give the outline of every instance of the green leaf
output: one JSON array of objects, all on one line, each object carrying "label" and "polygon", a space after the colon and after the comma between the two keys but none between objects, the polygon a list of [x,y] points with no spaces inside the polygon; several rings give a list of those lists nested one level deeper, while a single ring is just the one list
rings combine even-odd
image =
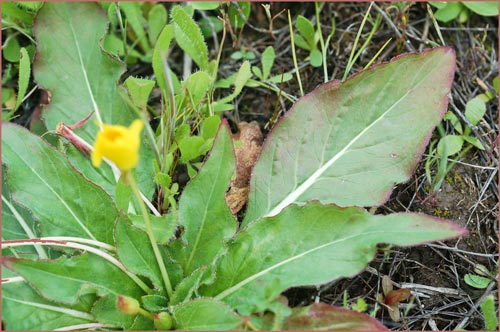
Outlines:
[{"label": "green leaf", "polygon": [[447,2],[445,6],[437,10],[434,14],[435,18],[440,21],[446,23],[458,17],[460,13],[464,8],[464,4],[457,2]]},{"label": "green leaf", "polygon": [[166,310],[168,310],[169,303],[168,298],[158,295],[146,295],[141,298],[145,310],[149,311],[150,312],[158,312]]},{"label": "green leaf", "polygon": [[[167,244],[174,236],[177,225],[176,218],[174,213],[170,213],[160,216],[149,215],[153,232],[155,236],[157,243],[162,244]],[[132,221],[133,225],[139,228],[144,231],[146,231],[145,223],[142,215],[135,215],[130,213],[126,216]]]},{"label": "green leaf", "polygon": [[495,297],[491,294],[487,296],[486,296],[480,306],[481,310],[483,313],[485,325],[485,329],[489,331],[496,331],[498,328],[498,321],[497,312],[495,308]]},{"label": "green leaf", "polygon": [[218,8],[221,3],[216,1],[196,1],[190,3],[193,8],[193,9],[200,10],[214,10]]},{"label": "green leaf", "polygon": [[60,153],[42,139],[23,128],[9,123],[2,123],[2,155],[3,161],[7,166],[7,179],[14,200],[28,205],[36,218],[42,221],[41,236],[77,236],[101,241],[109,244],[113,244],[113,227],[117,215],[117,211],[110,197],[102,189],[85,179],[71,167],[67,159]]},{"label": "green leaf", "polygon": [[[34,13],[31,13],[18,7],[18,5],[23,3],[17,2],[19,3],[11,2],[2,2],[1,6],[2,14],[3,18],[10,18],[20,22],[28,25],[32,25],[33,21]],[[2,50],[5,51],[5,49]]]},{"label": "green leaf", "polygon": [[322,63],[322,56],[321,52],[317,49],[313,49],[310,54],[310,62],[313,67],[320,67]]},{"label": "green leaf", "polygon": [[468,101],[466,105],[465,116],[473,126],[477,125],[484,115],[486,111],[486,106],[484,101],[478,96],[477,96]]},{"label": "green leaf", "polygon": [[9,62],[15,63],[19,62],[20,58],[20,50],[21,48],[17,39],[15,36],[11,35],[11,38],[7,38],[3,47],[2,48],[2,54],[5,60]]},{"label": "green leaf", "polygon": [[135,105],[142,109],[146,108],[149,96],[155,84],[155,81],[133,77],[131,76],[126,79],[125,84],[128,90],[132,100]]},{"label": "green leaf", "polygon": [[365,314],[343,308],[331,306],[325,303],[315,303],[309,306],[293,308],[290,316],[286,318],[283,328],[285,330],[323,330],[334,331],[338,330],[343,331],[388,331],[387,328],[375,319]]},{"label": "green leaf", "polygon": [[212,79],[206,72],[200,71],[189,76],[182,84],[183,88],[182,91],[186,93],[192,108],[195,109],[197,108],[202,100],[206,95],[212,84]]},{"label": "green leaf", "polygon": [[46,300],[38,294],[27,284],[21,281],[12,283],[2,284],[2,320],[6,325],[9,330],[51,330],[62,327],[93,322],[95,318],[89,312],[91,307],[85,308],[77,308],[77,306],[66,306]]},{"label": "green leaf", "polygon": [[[10,189],[7,183],[6,169],[2,164],[2,209],[1,213],[2,221],[2,239],[4,240],[29,239],[39,237],[39,225],[33,216],[32,212],[24,206],[13,201],[10,193]],[[36,251],[34,246],[22,247],[22,251],[34,253]]]},{"label": "green leaf", "polygon": [[280,74],[275,76],[270,77],[267,81],[273,83],[279,83],[286,82],[292,79],[293,77],[293,75],[289,73],[283,73],[283,75]]},{"label": "green leaf", "polygon": [[[38,44],[36,60],[33,65],[34,78],[42,88],[51,91],[52,101],[45,109],[43,115],[48,130],[53,130],[61,122],[71,125],[83,120],[90,112],[99,112],[103,123],[128,126],[138,117],[130,108],[120,94],[125,89],[117,84],[125,69],[123,64],[102,51],[100,43],[106,31],[108,23],[107,16],[96,3],[54,3],[46,2],[39,11],[35,21],[35,34]],[[153,156],[151,148],[142,140],[140,151],[140,158],[137,168],[140,169],[138,183],[141,190],[148,197],[154,193],[153,172],[150,161]],[[75,132],[88,143],[92,144],[99,129],[95,122],[97,118],[95,114],[84,126]],[[109,171],[105,178],[113,178]]]},{"label": "green leaf", "polygon": [[75,303],[82,292],[88,291],[89,287],[98,289],[98,295],[105,295],[109,293],[116,295],[124,295],[136,298],[140,297],[144,292],[119,268],[108,261],[92,253],[86,252],[79,256],[75,257],[62,257],[56,260],[41,260],[37,261],[11,258],[4,262],[5,266],[22,276],[45,298],[51,300],[69,304]]},{"label": "green leaf", "polygon": [[217,277],[214,283],[200,288],[200,294],[224,301],[242,314],[250,314],[269,300],[265,290],[271,284],[276,295],[291,287],[323,284],[342,277],[350,277],[360,272],[374,257],[379,243],[407,246],[462,235],[468,231],[459,226],[446,221],[419,214],[372,215],[360,208],[342,208],[332,205],[322,205],[318,203],[310,203],[304,206],[291,205],[276,216],[262,219],[253,223],[238,233],[229,246],[227,254],[219,259],[216,264]]},{"label": "green leaf", "polygon": [[315,48],[316,44],[314,38],[315,31],[313,25],[308,19],[301,15],[300,14],[297,18],[296,23],[296,27],[311,49]]},{"label": "green leaf", "polygon": [[251,9],[250,2],[237,2],[238,7],[236,7],[232,2],[229,6],[228,14],[229,16],[230,23],[232,27],[238,29],[243,27],[248,19],[250,15]]},{"label": "green leaf", "polygon": [[174,27],[176,40],[178,44],[193,60],[202,70],[208,70],[208,49],[200,29],[194,21],[184,10],[181,6],[175,6],[172,10],[171,15]]},{"label": "green leaf", "polygon": [[191,136],[185,138],[179,142],[179,148],[181,152],[181,161],[186,162],[195,159],[201,155],[201,148],[205,141],[203,137],[197,136]]},{"label": "green leaf", "polygon": [[298,34],[294,34],[294,41],[295,45],[296,45],[301,48],[307,50],[311,51],[311,47],[309,44],[302,36]]},{"label": "green leaf", "polygon": [[204,266],[192,272],[189,276],[188,276],[181,281],[177,286],[173,294],[169,304],[173,306],[191,299],[195,291],[199,288],[201,280],[206,270]]},{"label": "green leaf", "polygon": [[124,13],[125,13],[127,25],[131,27],[134,33],[135,33],[136,39],[144,52],[149,52],[150,48],[144,27],[145,23],[145,19],[142,13],[141,3],[137,2],[118,2],[117,4]]},{"label": "green leaf", "polygon": [[489,278],[483,277],[478,275],[470,274],[465,274],[464,278],[464,282],[468,285],[475,288],[482,289],[486,288],[488,285],[492,280]]},{"label": "green leaf", "polygon": [[221,121],[220,117],[217,115],[212,116],[208,117],[202,121],[201,128],[201,136],[206,140],[213,138],[216,136],[218,129],[220,125]]},{"label": "green leaf", "polygon": [[[140,315],[131,315],[125,314],[117,310],[117,295],[111,293],[98,300],[92,310],[92,313],[95,317],[97,321],[101,323],[112,324],[120,327],[127,330],[132,328],[132,327],[140,317]],[[137,329],[144,330],[153,330],[153,325],[150,319],[149,322],[149,326],[142,326]],[[135,298],[138,299],[139,297]]]},{"label": "green leaf", "polygon": [[28,87],[30,76],[31,68],[30,59],[28,54],[25,48],[21,48],[20,52],[21,52],[19,67],[18,91],[16,104],[13,110],[17,110],[19,106],[20,106],[25,95]]},{"label": "green leaf", "polygon": [[173,308],[173,315],[176,322],[175,326],[177,330],[229,330],[234,329],[243,322],[243,317],[238,316],[231,308],[224,304],[212,299],[197,299],[192,301],[184,303]]},{"label": "green leaf", "polygon": [[461,134],[463,133],[463,129],[461,124],[460,121],[456,115],[451,112],[447,112],[444,117],[443,119],[446,120],[450,121],[450,122],[456,131]]},{"label": "green leaf", "polygon": [[453,135],[447,135],[441,139],[438,144],[437,149],[437,153],[440,157],[445,158],[449,156],[453,155],[459,152],[462,148],[464,139],[463,140],[463,136]]},{"label": "green leaf", "polygon": [[475,13],[484,16],[498,16],[499,14],[499,6],[498,2],[494,2],[480,1],[476,2],[466,1],[465,2],[461,2],[463,5]]},{"label": "green leaf", "polygon": [[115,244],[120,261],[123,263],[127,270],[133,273],[148,277],[152,281],[156,288],[162,289],[163,283],[161,277],[161,273],[148,237],[146,233],[139,229],[134,227],[128,222],[124,216],[120,216],[116,224],[115,235]]},{"label": "green leaf", "polygon": [[149,38],[151,45],[155,45],[159,35],[167,23],[168,17],[168,13],[163,4],[155,4],[150,10],[148,14],[149,34]]},{"label": "green leaf", "polygon": [[391,62],[364,71],[343,82],[333,81],[321,85],[309,94],[301,98],[273,129],[263,147],[262,153],[254,168],[250,184],[249,202],[243,226],[264,216],[275,215],[289,204],[296,202],[302,204],[312,200],[344,206],[380,206],[388,199],[395,183],[406,182],[415,168],[435,126],[440,122],[446,108],[455,66],[455,57],[452,48],[440,47],[417,54],[401,56]]},{"label": "green leaf", "polygon": [[159,36],[156,44],[153,51],[152,64],[153,70],[156,77],[157,83],[161,90],[165,92],[169,90],[167,86],[165,74],[162,61],[162,56],[166,58],[169,50],[171,41],[174,37],[174,29],[172,25],[168,23],[163,29]]},{"label": "green leaf", "polygon": [[462,136],[463,140],[473,145],[477,148],[481,150],[485,150],[485,149],[481,142],[476,137],[468,136],[464,136],[466,135]]},{"label": "green leaf", "polygon": [[272,46],[268,46],[262,54],[261,60],[262,66],[262,75],[261,79],[263,80],[267,80],[267,78],[268,78],[275,59],[275,54],[274,49]]},{"label": "green leaf", "polygon": [[173,243],[178,245],[172,248],[173,257],[184,267],[184,275],[188,275],[201,266],[211,263],[223,248],[223,241],[234,234],[236,230],[236,223],[225,201],[224,197],[234,170],[235,159],[227,122],[223,122],[221,126],[213,148],[208,159],[197,176],[185,187],[179,202],[179,223],[185,228],[181,240],[185,243],[185,247],[181,247],[177,241]]}]

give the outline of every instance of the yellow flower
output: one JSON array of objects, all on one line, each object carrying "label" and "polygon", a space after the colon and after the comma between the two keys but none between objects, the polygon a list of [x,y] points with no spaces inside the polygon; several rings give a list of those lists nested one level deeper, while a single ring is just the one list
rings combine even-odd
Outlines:
[{"label": "yellow flower", "polygon": [[103,156],[104,157],[115,163],[118,168],[123,171],[129,170],[135,167],[139,159],[140,134],[144,125],[141,120],[135,120],[130,126],[129,128],[117,125],[109,125],[103,124],[103,130],[98,133],[96,138],[91,156],[92,164],[96,167],[101,166]]}]

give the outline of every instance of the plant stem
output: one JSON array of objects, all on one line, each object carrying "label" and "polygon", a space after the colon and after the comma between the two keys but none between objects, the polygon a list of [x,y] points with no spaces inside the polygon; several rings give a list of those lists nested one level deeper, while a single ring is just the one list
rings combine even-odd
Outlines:
[{"label": "plant stem", "polygon": [[145,222],[147,234],[149,238],[164,282],[169,299],[172,295],[172,288],[161,253],[160,253],[152,228],[148,213],[145,205],[142,199],[140,194],[139,189],[133,175],[129,171],[124,174],[127,181],[131,186],[139,204],[143,218]]},{"label": "plant stem", "polygon": [[326,51],[327,51],[323,37],[322,32],[320,20],[320,12],[321,8],[320,7],[319,2],[315,2],[315,8],[316,20],[317,30],[319,35],[319,39],[322,53],[322,60],[324,75],[324,82],[328,82],[328,76],[326,60]]},{"label": "plant stem", "polygon": [[301,95],[302,97],[304,94],[298,66],[297,61],[295,50],[294,38],[293,31],[292,22],[290,12],[288,9],[288,17],[290,33],[291,43],[292,53],[294,65],[299,86]]}]

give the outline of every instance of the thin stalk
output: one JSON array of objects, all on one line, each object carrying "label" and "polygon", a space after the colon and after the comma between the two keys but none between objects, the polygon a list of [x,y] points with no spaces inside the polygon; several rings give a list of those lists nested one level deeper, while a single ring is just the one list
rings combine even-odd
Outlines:
[{"label": "thin stalk", "polygon": [[434,14],[431,9],[430,5],[427,4],[427,9],[432,21],[437,33],[442,45],[445,46],[446,44],[443,37],[441,33],[441,29],[436,19],[435,18]]},{"label": "thin stalk", "polygon": [[147,213],[146,207],[143,201],[136,182],[131,172],[127,172],[124,174],[133,191],[139,204],[146,227],[146,231],[148,236],[156,258],[166,289],[169,298],[171,298],[173,291],[165,265],[153,232],[148,212]]},{"label": "thin stalk", "polygon": [[358,45],[359,39],[360,37],[365,24],[371,9],[373,5],[373,2],[371,2],[367,12],[364,17],[362,21],[359,29],[356,36],[351,53],[349,57],[348,63],[342,80],[343,81],[346,79],[354,63],[355,59],[354,58],[353,60],[355,52],[357,43]]},{"label": "thin stalk", "polygon": [[321,26],[320,21],[320,7],[319,2],[315,2],[316,23],[319,35],[319,39],[322,52],[322,56],[323,60],[322,62],[323,66],[324,78],[324,82],[328,82],[328,74],[326,60],[326,50],[325,43],[323,38]]},{"label": "thin stalk", "polygon": [[291,41],[292,55],[295,69],[300,91],[302,97],[304,94],[302,85],[298,66],[297,61],[295,49],[294,39],[292,23],[290,12],[288,9],[288,16],[290,35]]},{"label": "thin stalk", "polygon": [[166,84],[168,91],[166,91],[169,102],[170,110],[170,114],[166,114],[165,118],[166,122],[167,132],[167,136],[164,135],[164,147],[163,145],[165,155],[167,154],[170,148],[172,138],[174,134],[175,128],[176,114],[175,99],[173,85],[169,66],[167,62],[167,53],[162,51],[161,57],[163,69],[165,77]]},{"label": "thin stalk", "polygon": [[393,38],[389,38],[379,50],[375,55],[368,63],[364,68],[365,69],[369,68],[371,65],[376,59],[380,54],[386,47],[388,44],[392,39]]}]

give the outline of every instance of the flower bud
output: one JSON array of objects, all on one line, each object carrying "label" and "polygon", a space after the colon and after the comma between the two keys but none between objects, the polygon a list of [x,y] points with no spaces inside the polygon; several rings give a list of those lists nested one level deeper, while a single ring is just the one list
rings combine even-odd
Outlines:
[{"label": "flower bud", "polygon": [[167,312],[159,312],[161,313],[154,314],[154,324],[157,330],[168,330],[172,329],[173,325],[173,319],[171,315]]},{"label": "flower bud", "polygon": [[125,296],[118,296],[117,305],[118,310],[123,313],[130,315],[134,315],[139,313],[140,309],[140,305],[138,301],[136,299]]}]

